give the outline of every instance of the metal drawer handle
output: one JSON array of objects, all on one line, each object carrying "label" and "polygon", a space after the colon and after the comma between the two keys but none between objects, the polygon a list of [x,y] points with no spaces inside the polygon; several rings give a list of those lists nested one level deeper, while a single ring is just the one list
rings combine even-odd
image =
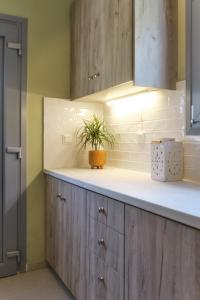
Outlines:
[{"label": "metal drawer handle", "polygon": [[102,276],[98,276],[98,280],[103,283],[104,283],[104,277]]},{"label": "metal drawer handle", "polygon": [[57,194],[57,198],[60,199],[61,199],[62,195],[61,194]]},{"label": "metal drawer handle", "polygon": [[99,72],[95,74],[94,75],[95,80],[97,77],[100,77],[100,73]]},{"label": "metal drawer handle", "polygon": [[99,238],[98,243],[100,246],[105,246],[105,242],[104,239],[100,239]]},{"label": "metal drawer handle", "polygon": [[88,76],[88,80],[90,81],[94,79],[94,76]]},{"label": "metal drawer handle", "polygon": [[98,209],[99,213],[104,213],[105,215],[106,211],[104,207],[99,207]]},{"label": "metal drawer handle", "polygon": [[62,197],[61,196],[61,200],[64,202],[66,202],[66,198]]}]

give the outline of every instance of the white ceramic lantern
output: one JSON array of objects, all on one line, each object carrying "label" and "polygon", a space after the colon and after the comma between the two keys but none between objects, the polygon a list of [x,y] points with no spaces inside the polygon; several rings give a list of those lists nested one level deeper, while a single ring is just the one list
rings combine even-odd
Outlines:
[{"label": "white ceramic lantern", "polygon": [[178,181],[183,179],[183,144],[172,139],[162,139],[164,140],[153,142],[152,141],[151,150],[151,157],[152,161],[151,166],[151,175],[153,180],[162,181]]}]

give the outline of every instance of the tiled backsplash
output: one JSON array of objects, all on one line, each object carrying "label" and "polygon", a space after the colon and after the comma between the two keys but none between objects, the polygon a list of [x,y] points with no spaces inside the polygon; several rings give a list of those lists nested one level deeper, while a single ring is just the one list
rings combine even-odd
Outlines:
[{"label": "tiled backsplash", "polygon": [[87,157],[85,151],[81,151],[77,145],[75,133],[78,128],[82,125],[82,120],[90,118],[93,113],[97,114],[102,116],[103,112],[103,108],[102,104],[92,103],[88,103],[73,101],[58,99],[44,98],[44,147],[43,151],[44,161],[44,168],[59,168],[85,166],[87,165]]},{"label": "tiled backsplash", "polygon": [[[77,102],[72,102],[64,100],[46,98],[44,102],[44,167],[49,168],[54,168],[83,166],[87,166],[87,152],[79,153],[77,147],[74,135],[75,130],[82,124],[82,119],[88,119],[94,112],[104,116],[105,120],[111,131],[115,134],[116,142],[114,149],[109,150],[109,158],[108,165],[140,171],[150,172],[150,145],[152,140],[171,137],[184,142],[185,179],[200,181],[200,137],[185,137],[185,81],[178,84],[177,91],[156,91],[109,102],[104,104]],[[66,135],[69,139],[72,135],[72,142],[63,145],[62,140],[62,135]]]},{"label": "tiled backsplash", "polygon": [[184,142],[185,178],[192,180],[200,181],[200,137],[186,137],[184,133],[185,131],[185,82],[180,82],[177,87],[177,91],[156,91],[110,102],[104,108],[104,117],[107,124],[114,133],[116,138],[115,148],[109,151],[109,165],[118,167],[150,172],[150,145],[151,141],[163,138],[172,137]]}]

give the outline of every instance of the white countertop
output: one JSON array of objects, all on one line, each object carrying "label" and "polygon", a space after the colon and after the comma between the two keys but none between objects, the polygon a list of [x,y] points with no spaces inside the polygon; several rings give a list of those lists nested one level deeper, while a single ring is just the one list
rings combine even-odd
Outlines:
[{"label": "white countertop", "polygon": [[151,181],[150,174],[115,168],[107,168],[103,170],[96,170],[75,168],[73,169],[48,169],[44,171],[47,174],[62,180],[81,187],[104,195],[109,197],[134,206],[191,226],[200,229],[200,184],[184,181],[180,182],[166,183]]}]

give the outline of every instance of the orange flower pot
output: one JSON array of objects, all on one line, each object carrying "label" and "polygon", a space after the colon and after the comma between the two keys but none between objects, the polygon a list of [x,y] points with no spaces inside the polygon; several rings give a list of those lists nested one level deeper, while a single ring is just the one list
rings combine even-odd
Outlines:
[{"label": "orange flower pot", "polygon": [[103,169],[104,165],[106,164],[107,158],[107,152],[103,150],[96,150],[98,151],[93,150],[91,151],[89,151],[89,163],[92,169],[96,168],[99,169]]}]

